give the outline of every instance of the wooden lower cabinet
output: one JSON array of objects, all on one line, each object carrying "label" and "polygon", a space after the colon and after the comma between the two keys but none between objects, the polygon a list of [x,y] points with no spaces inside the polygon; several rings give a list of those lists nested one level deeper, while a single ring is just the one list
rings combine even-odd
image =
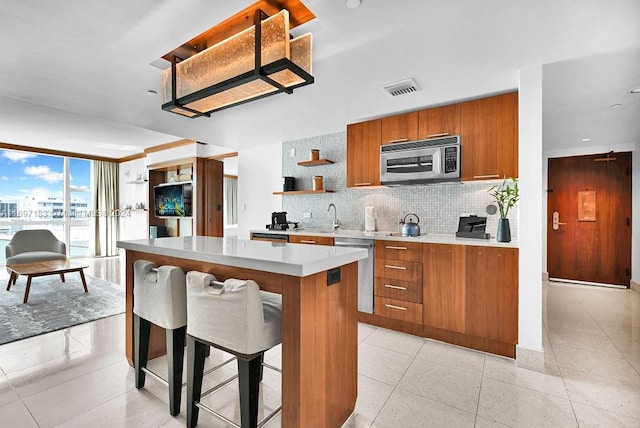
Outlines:
[{"label": "wooden lower cabinet", "polygon": [[512,248],[431,244],[425,244],[423,263],[424,267],[423,312],[424,336],[459,345],[515,358],[515,346],[518,340],[518,249]]},{"label": "wooden lower cabinet", "polygon": [[518,337],[518,250],[511,248],[468,246],[466,250],[465,258],[466,272],[465,321],[465,333],[500,342],[517,344]]},{"label": "wooden lower cabinet", "polygon": [[423,299],[423,287],[421,282],[415,281],[404,281],[396,279],[377,277],[374,280],[374,295],[384,297],[419,303],[422,303]]},{"label": "wooden lower cabinet", "polygon": [[423,251],[423,323],[428,326],[463,333],[465,332],[465,290],[466,286],[465,279],[465,246],[457,245],[431,244],[425,244]]},{"label": "wooden lower cabinet", "polygon": [[[359,315],[360,321],[412,334],[420,327],[422,336],[462,346],[515,358],[515,346],[518,340],[518,248],[510,248],[447,244],[422,244],[422,251],[412,254],[421,254],[422,262],[402,260],[396,258],[406,257],[405,250],[380,251],[376,253],[374,315]],[[382,255],[396,259],[379,258]],[[400,243],[384,244],[395,246]]]},{"label": "wooden lower cabinet", "polygon": [[422,304],[377,296],[375,296],[374,303],[374,313],[381,316],[408,322],[418,324],[422,324]]},{"label": "wooden lower cabinet", "polygon": [[289,234],[289,243],[299,243],[306,244],[319,245],[334,246],[334,238],[325,236],[309,236],[305,235]]}]

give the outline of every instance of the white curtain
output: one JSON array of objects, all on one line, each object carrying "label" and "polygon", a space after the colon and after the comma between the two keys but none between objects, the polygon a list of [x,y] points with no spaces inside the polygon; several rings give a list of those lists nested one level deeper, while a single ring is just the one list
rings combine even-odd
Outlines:
[{"label": "white curtain", "polygon": [[238,223],[237,215],[237,177],[224,176],[224,190],[225,212],[225,225],[234,225]]},{"label": "white curtain", "polygon": [[118,250],[116,246],[119,234],[118,201],[119,188],[118,167],[118,163],[102,161],[93,161],[93,173],[95,185],[94,201],[93,205],[95,222],[94,223],[95,243],[94,252],[96,257],[118,255]]}]

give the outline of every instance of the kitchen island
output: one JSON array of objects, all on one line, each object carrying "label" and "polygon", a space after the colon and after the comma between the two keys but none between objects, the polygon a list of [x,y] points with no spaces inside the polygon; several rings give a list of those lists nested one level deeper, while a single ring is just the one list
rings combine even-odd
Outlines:
[{"label": "kitchen island", "polygon": [[[263,290],[282,294],[282,427],[337,427],[342,425],[353,411],[357,395],[357,309],[358,261],[367,257],[365,250],[243,240],[235,238],[219,238],[195,236],[136,240],[118,242],[118,247],[126,249],[126,355],[131,365],[133,348],[133,265],[136,260],[144,259],[159,265],[177,265],[186,272],[193,270],[212,273],[220,280],[231,278],[254,279]],[[165,354],[164,330],[156,327],[152,332],[149,354],[150,358]]]}]

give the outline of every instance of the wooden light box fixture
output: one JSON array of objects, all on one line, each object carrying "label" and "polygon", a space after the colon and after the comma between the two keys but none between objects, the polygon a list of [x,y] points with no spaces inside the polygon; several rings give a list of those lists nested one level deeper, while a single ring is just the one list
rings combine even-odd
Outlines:
[{"label": "wooden light box fixture", "polygon": [[213,112],[282,92],[292,93],[293,89],[313,83],[312,68],[312,35],[308,33],[295,38],[290,36],[290,28],[316,18],[299,0],[263,1],[258,2],[162,57],[171,62],[171,68],[164,71],[162,76],[163,110],[192,118],[209,115]]}]

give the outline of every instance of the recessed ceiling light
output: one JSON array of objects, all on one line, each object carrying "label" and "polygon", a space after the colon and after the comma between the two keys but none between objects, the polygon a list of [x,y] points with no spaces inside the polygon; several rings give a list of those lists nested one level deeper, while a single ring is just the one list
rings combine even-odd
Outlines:
[{"label": "recessed ceiling light", "polygon": [[347,7],[352,9],[356,8],[360,6],[361,2],[360,0],[346,0],[345,3]]},{"label": "recessed ceiling light", "polygon": [[640,93],[640,87],[639,87],[632,89],[630,92],[630,93],[635,94],[636,94]]},{"label": "recessed ceiling light", "polygon": [[149,90],[148,89],[147,94],[152,95],[157,95],[157,91],[153,90]]},{"label": "recessed ceiling light", "polygon": [[583,142],[587,142],[591,140],[590,138],[584,138],[580,140]]},{"label": "recessed ceiling light", "polygon": [[622,104],[618,103],[614,103],[616,104],[612,104],[611,103],[610,108],[617,108],[622,106]]}]

